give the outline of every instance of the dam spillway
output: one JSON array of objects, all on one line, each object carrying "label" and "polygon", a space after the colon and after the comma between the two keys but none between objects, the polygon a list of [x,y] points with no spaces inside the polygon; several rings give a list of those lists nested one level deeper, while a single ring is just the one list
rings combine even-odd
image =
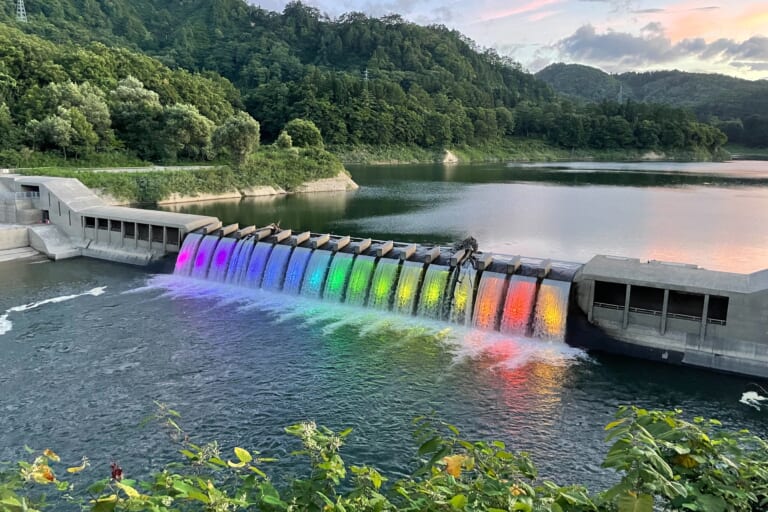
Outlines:
[{"label": "dam spillway", "polygon": [[480,329],[564,342],[572,273],[578,267],[562,269],[560,275],[550,272],[550,263],[532,259],[527,265],[520,262],[520,258],[474,257],[464,251],[437,247],[431,248],[366,240],[351,241],[347,238],[332,238],[326,235],[313,236],[308,233],[297,236],[285,236],[274,230],[261,230],[240,239],[195,233],[187,236],[180,250],[174,270],[174,274],[238,286],[283,293],[435,320],[442,320]]}]

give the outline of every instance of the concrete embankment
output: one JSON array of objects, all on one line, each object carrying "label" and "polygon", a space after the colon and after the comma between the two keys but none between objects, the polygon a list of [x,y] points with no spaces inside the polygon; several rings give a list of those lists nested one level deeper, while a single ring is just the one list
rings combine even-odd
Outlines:
[{"label": "concrete embankment", "polygon": [[[193,195],[173,193],[157,201],[157,205],[167,205],[194,202],[239,199],[245,197],[254,197],[275,196],[299,193],[336,192],[355,190],[360,188],[347,173],[343,172],[334,177],[315,180],[304,183],[289,191],[277,186],[253,186],[237,190],[231,190],[216,194],[206,193],[201,193]],[[122,206],[131,204],[130,202],[116,197],[101,189],[93,189],[94,193],[105,203],[114,206]]]},{"label": "concrete embankment", "polygon": [[27,226],[7,225],[0,224],[0,262],[32,257],[40,255],[37,251],[30,246],[30,238]]}]

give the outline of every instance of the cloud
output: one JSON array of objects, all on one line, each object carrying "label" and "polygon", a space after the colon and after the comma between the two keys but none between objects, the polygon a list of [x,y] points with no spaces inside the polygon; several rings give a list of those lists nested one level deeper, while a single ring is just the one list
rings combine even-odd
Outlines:
[{"label": "cloud", "polygon": [[662,13],[666,11],[665,9],[661,8],[646,8],[648,9],[633,10],[632,13],[635,14],[651,14]]},{"label": "cloud", "polygon": [[768,37],[754,36],[743,41],[721,38],[709,43],[701,38],[687,38],[673,44],[660,23],[652,22],[643,27],[639,35],[609,30],[599,34],[592,25],[585,25],[576,30],[574,34],[557,42],[554,47],[561,58],[598,65],[618,71],[672,63],[679,60],[688,59],[715,62],[735,67],[749,67],[754,70],[761,70],[768,65]]}]

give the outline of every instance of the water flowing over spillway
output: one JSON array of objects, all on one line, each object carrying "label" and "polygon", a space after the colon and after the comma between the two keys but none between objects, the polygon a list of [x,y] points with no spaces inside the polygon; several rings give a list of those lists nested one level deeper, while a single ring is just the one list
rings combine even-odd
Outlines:
[{"label": "water flowing over spillway", "polygon": [[493,330],[512,335],[532,336],[555,341],[564,341],[571,282],[518,274],[476,269],[471,259],[453,266],[441,261],[422,262],[408,260],[410,256],[398,258],[311,247],[308,243],[300,244],[276,243],[249,236],[240,240],[212,235],[189,234],[186,238],[178,256],[174,274],[239,286],[276,291],[312,298],[439,320],[445,320],[484,330]]}]

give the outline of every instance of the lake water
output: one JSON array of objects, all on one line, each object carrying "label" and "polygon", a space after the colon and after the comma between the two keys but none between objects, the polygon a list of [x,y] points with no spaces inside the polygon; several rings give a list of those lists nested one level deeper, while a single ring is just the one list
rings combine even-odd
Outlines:
[{"label": "lake water", "polygon": [[[766,416],[737,402],[752,380],[614,357],[590,356],[564,345],[471,330],[452,325],[204,282],[94,260],[80,259],[57,262],[0,263],[0,461],[24,456],[23,446],[51,447],[73,465],[85,454],[92,460],[91,479],[107,476],[110,461],[119,461],[129,475],[143,474],[174,458],[174,448],[160,429],[139,424],[154,411],[154,399],[181,411],[184,423],[197,440],[216,439],[227,449],[239,445],[287,460],[282,470],[296,470],[288,453],[297,447],[282,432],[282,427],[308,418],[336,429],[355,428],[344,454],[350,463],[371,462],[393,477],[413,469],[412,418],[430,413],[457,425],[470,438],[501,438],[515,449],[529,451],[544,475],[563,483],[581,482],[597,488],[608,485],[614,476],[599,466],[606,451],[602,429],[621,403],[656,408],[683,408],[688,415],[709,416],[768,435]],[[415,242],[449,242],[472,233],[485,250],[577,261],[602,253],[684,261],[724,270],[751,271],[768,267],[768,161],[718,164],[571,164],[515,166],[495,165],[453,167],[427,166],[352,168],[361,191],[230,203],[184,205],[179,210],[216,215],[226,222],[265,224],[278,220],[285,227]]]}]

